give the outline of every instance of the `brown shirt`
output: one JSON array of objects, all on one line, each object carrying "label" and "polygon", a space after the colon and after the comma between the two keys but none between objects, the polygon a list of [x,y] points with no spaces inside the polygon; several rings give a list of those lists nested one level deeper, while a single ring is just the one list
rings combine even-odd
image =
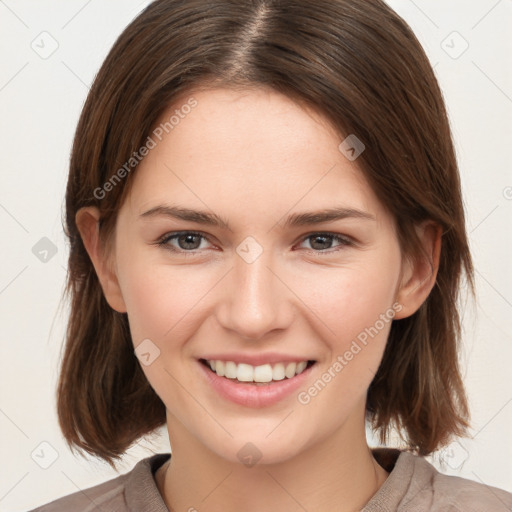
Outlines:
[{"label": "brown shirt", "polygon": [[[408,453],[390,449],[377,449],[372,451],[376,459],[390,474],[385,482],[361,512],[512,512],[512,494],[502,490],[465,479],[441,474],[424,459]],[[33,512],[168,512],[157,487],[154,477],[156,470],[169,459],[170,454],[158,454],[139,461],[130,472],[96,486],[70,495],[33,510]]]}]

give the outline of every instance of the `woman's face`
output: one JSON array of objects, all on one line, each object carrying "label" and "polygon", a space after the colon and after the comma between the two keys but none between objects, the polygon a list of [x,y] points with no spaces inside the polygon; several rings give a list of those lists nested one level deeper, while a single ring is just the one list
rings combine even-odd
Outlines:
[{"label": "woman's face", "polygon": [[[402,261],[393,221],[370,188],[354,161],[338,148],[342,140],[321,116],[306,111],[279,93],[261,89],[239,91],[215,89],[188,96],[164,113],[163,124],[175,113],[173,122],[151,134],[150,150],[137,169],[131,192],[119,212],[113,257],[121,298],[115,309],[127,312],[134,345],[147,378],[167,407],[170,438],[182,432],[220,456],[235,462],[251,455],[267,463],[283,461],[340,432],[363,432],[366,392],[379,365],[393,318],[400,318],[399,293]],[[220,360],[216,367],[233,377],[217,376],[203,360]],[[296,377],[290,377],[305,365],[292,366],[303,361],[316,361]],[[257,380],[277,379],[267,384],[247,383],[256,375]]]}]

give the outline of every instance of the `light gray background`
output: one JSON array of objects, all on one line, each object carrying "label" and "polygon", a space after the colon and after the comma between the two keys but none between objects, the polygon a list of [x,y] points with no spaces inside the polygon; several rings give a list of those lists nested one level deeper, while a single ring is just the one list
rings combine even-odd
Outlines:
[{"label": "light gray background", "polygon": [[[20,511],[101,482],[116,475],[105,463],[73,456],[64,443],[56,421],[54,397],[60,351],[68,309],[57,310],[66,271],[67,246],[60,226],[70,148],[76,123],[91,81],[111,46],[128,23],[149,1],[130,0],[102,2],[98,0],[0,0],[0,217],[2,240],[0,275],[1,382],[0,395],[0,511]],[[512,0],[391,0],[391,4],[414,29],[433,63],[448,105],[460,164],[468,218],[468,227],[476,268],[478,299],[476,307],[464,306],[465,343],[462,358],[473,417],[472,438],[458,441],[432,458],[433,463],[444,471],[512,491],[512,390],[509,365],[512,358],[512,234],[510,223],[512,208],[512,176],[509,159],[512,136],[512,87],[511,54]],[[155,438],[151,449],[146,441],[130,451],[120,469],[124,473],[151,450],[169,451],[165,436]]]}]

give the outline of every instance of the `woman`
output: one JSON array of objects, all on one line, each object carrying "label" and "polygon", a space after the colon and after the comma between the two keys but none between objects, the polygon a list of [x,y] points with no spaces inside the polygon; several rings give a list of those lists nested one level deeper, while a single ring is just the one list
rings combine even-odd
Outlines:
[{"label": "woman", "polygon": [[[458,171],[442,96],[426,56],[408,26],[381,1],[215,0],[156,0],[125,30],[108,56],[91,89],[76,132],[66,198],[66,232],[71,244],[68,287],[72,307],[58,392],[59,421],[69,444],[113,463],[139,438],[166,424],[173,455],[159,454],[139,462],[129,474],[61,499],[37,510],[231,511],[236,510],[338,511],[510,510],[512,495],[471,481],[441,475],[422,458],[467,431],[468,409],[457,362],[460,327],[456,303],[462,276],[472,283],[472,265],[466,235]],[[398,427],[407,449],[369,449],[365,434],[366,419],[385,441],[392,427]]]}]

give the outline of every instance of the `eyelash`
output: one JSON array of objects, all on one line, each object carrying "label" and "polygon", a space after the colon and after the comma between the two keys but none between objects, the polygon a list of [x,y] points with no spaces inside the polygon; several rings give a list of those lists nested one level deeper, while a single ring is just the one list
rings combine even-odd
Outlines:
[{"label": "eyelash", "polygon": [[[328,237],[339,243],[339,245],[333,248],[322,250],[307,249],[307,250],[316,254],[325,255],[331,254],[340,250],[346,247],[354,246],[355,244],[352,240],[345,236],[329,232],[314,232],[303,237],[299,243],[303,243],[307,239],[318,237]],[[187,255],[196,255],[202,250],[186,250],[169,246],[169,241],[185,235],[194,235],[208,241],[208,238],[200,232],[190,231],[177,231],[179,232],[168,233],[156,241],[156,245],[172,252]]]}]

